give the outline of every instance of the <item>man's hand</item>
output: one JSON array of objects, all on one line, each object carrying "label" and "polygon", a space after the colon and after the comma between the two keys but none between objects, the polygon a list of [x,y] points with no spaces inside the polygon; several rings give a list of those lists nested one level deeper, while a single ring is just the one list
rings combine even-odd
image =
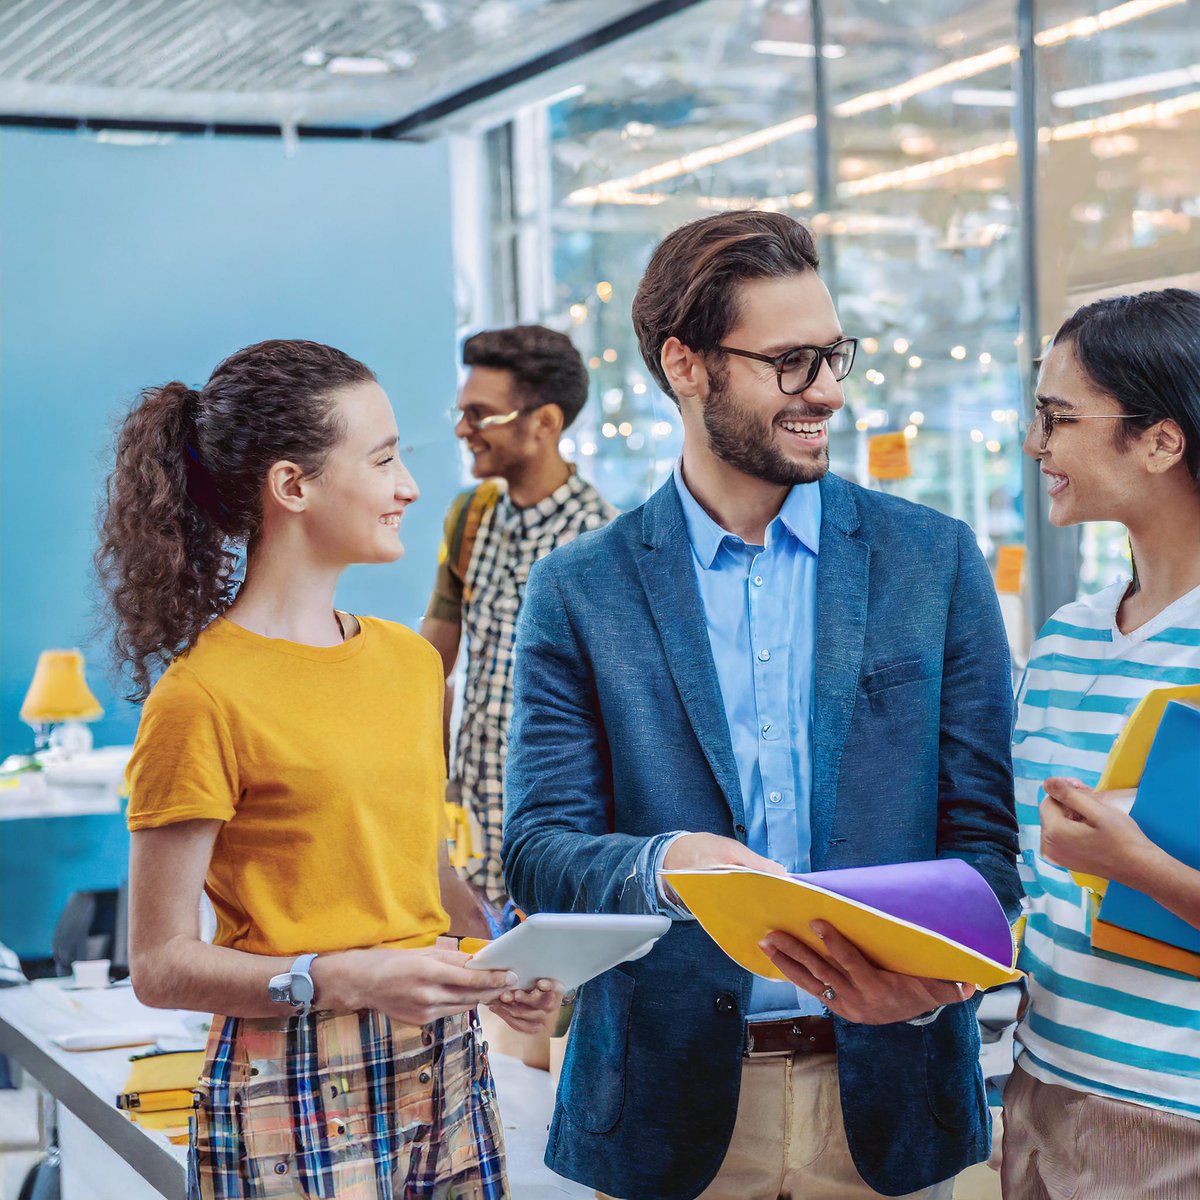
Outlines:
[{"label": "man's hand", "polygon": [[814,921],[811,925],[813,932],[823,941],[824,953],[818,953],[794,937],[781,931],[771,932],[760,944],[760,948],[789,980],[821,1001],[832,1012],[848,1020],[865,1024],[884,1024],[912,1019],[940,1006],[965,1000],[974,994],[976,986],[899,974],[877,968],[851,943],[826,922]]},{"label": "man's hand", "polygon": [[1065,868],[1138,887],[1152,872],[1156,849],[1126,812],[1132,791],[1096,792],[1074,779],[1053,777],[1046,780],[1044,786],[1045,797],[1040,808],[1041,826],[1041,854],[1047,859]]},{"label": "man's hand", "polygon": [[708,833],[689,833],[679,837],[669,846],[662,863],[662,870],[678,870],[725,866],[739,866],[774,874],[786,874],[784,867],[755,853],[736,840]]},{"label": "man's hand", "polygon": [[515,989],[506,989],[496,1001],[487,1006],[505,1021],[512,1029],[526,1033],[549,1032],[554,1028],[563,1001],[564,991],[560,982],[548,979],[539,979],[533,988],[527,990]]}]

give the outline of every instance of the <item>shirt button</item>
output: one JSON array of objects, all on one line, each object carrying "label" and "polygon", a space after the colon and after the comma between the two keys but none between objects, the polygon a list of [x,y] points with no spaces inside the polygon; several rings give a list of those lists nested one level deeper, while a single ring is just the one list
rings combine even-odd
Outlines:
[{"label": "shirt button", "polygon": [[763,662],[769,661],[771,656],[769,649],[761,649],[758,654],[758,659]]},{"label": "shirt button", "polygon": [[769,799],[771,803],[780,803],[782,799],[782,793],[779,791],[772,791],[769,795]]},{"label": "shirt button", "polygon": [[763,576],[757,575],[753,579],[754,586],[761,587],[764,582]]},{"label": "shirt button", "polygon": [[761,732],[764,736],[768,734],[772,727],[770,722],[764,724],[761,728]]},{"label": "shirt button", "polygon": [[715,1007],[718,1014],[725,1015],[736,1012],[737,1007],[735,998],[730,993],[719,993],[716,998],[715,1003]]}]

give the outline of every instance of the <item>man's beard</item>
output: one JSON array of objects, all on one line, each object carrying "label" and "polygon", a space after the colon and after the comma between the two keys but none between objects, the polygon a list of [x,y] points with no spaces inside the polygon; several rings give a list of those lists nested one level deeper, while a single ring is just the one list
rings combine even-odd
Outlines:
[{"label": "man's beard", "polygon": [[737,402],[728,386],[728,373],[715,373],[710,373],[710,392],[703,406],[703,419],[711,450],[719,459],[745,474],[775,485],[786,486],[814,482],[824,477],[829,468],[828,441],[816,457],[805,461],[794,460],[785,455],[773,441],[773,424]]}]

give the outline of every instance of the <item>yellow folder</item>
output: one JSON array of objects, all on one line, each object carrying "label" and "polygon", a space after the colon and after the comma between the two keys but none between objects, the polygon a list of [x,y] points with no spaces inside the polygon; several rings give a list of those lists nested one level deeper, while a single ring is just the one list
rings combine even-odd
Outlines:
[{"label": "yellow folder", "polygon": [[821,954],[823,946],[808,924],[814,920],[827,921],[879,967],[902,974],[970,983],[985,989],[1021,978],[1024,973],[999,963],[937,933],[795,878],[735,868],[700,871],[666,871],[662,874],[703,928],[735,962],[756,975],[777,980],[785,978],[757,945],[772,930],[787,932]]},{"label": "yellow folder", "polygon": [[1193,952],[1135,932],[1124,929],[1095,917],[1092,926],[1091,941],[1094,949],[1108,952],[1195,976],[1200,976],[1200,955]]},{"label": "yellow folder", "polygon": [[[1140,782],[1159,725],[1169,701],[1200,703],[1200,684],[1155,689],[1145,695],[1134,710],[1110,750],[1103,770],[1095,790],[1102,791],[1136,788]],[[1093,892],[1097,898],[1102,898],[1109,882],[1099,876],[1072,871],[1071,876],[1078,885]]]}]

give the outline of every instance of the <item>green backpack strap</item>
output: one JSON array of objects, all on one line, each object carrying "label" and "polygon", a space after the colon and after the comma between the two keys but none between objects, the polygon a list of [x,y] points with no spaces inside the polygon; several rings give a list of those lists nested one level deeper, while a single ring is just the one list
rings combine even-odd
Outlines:
[{"label": "green backpack strap", "polygon": [[451,534],[447,544],[447,556],[455,575],[464,580],[469,567],[479,527],[484,517],[497,503],[501,490],[494,481],[486,480],[470,491],[461,493],[456,499],[451,514]]}]

